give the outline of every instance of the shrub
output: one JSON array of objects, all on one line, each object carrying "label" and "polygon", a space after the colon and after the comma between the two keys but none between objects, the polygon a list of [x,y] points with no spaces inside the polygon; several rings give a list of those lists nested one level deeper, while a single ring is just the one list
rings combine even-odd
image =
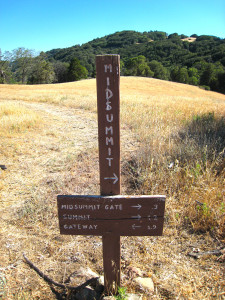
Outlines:
[{"label": "shrub", "polygon": [[222,117],[215,117],[214,113],[209,113],[193,116],[191,120],[185,122],[182,129],[176,134],[172,133],[169,139],[173,147],[170,154],[165,144],[164,151],[158,152],[151,143],[143,145],[132,159],[124,165],[124,171],[127,175],[129,187],[138,194],[166,194],[169,199],[170,203],[167,207],[169,215],[170,222],[177,220],[176,213],[178,213],[185,225],[189,224],[194,231],[203,231],[214,230],[221,231],[221,227],[225,230],[223,221],[224,213],[220,208],[225,206],[223,201],[225,154],[225,119]]}]

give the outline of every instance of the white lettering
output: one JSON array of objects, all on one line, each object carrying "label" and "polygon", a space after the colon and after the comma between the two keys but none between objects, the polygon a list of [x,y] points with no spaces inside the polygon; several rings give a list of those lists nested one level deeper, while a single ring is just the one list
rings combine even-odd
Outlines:
[{"label": "white lettering", "polygon": [[63,205],[62,204],[61,209],[70,210],[99,210],[100,208],[100,204],[92,205],[85,205],[76,204],[72,205]]},{"label": "white lettering", "polygon": [[110,64],[108,65],[104,65],[105,70],[105,74],[108,70],[111,72],[112,72],[112,65]]},{"label": "white lettering", "polygon": [[63,205],[62,204],[61,209],[73,209],[73,205]]},{"label": "white lettering", "polygon": [[122,210],[123,208],[122,209],[122,204],[115,204],[113,205],[105,205],[105,210]]},{"label": "white lettering", "polygon": [[114,145],[113,137],[108,138],[107,136],[106,139],[106,145],[108,146],[110,142],[112,146],[113,145]]},{"label": "white lettering", "polygon": [[85,230],[96,230],[98,225],[94,225],[80,224],[66,224],[62,227],[64,227],[64,229],[68,229],[71,230],[69,229]]},{"label": "white lettering", "polygon": [[111,135],[113,135],[113,127],[111,126],[109,127],[105,127],[105,133],[106,135],[110,132]]},{"label": "white lettering", "polygon": [[107,87],[105,91],[106,93],[106,99],[107,101],[113,97],[113,92]]},{"label": "white lettering", "polygon": [[[107,122],[110,122],[110,124],[113,120],[113,114],[108,115],[110,114],[106,114],[106,118]],[[110,120],[109,118],[110,115]]]},{"label": "white lettering", "polygon": [[156,225],[152,225],[152,227],[150,226],[148,226],[148,230],[154,230],[158,227]]},{"label": "white lettering", "polygon": [[64,214],[63,217],[64,220],[68,220],[66,219],[73,220],[88,220],[90,219],[90,215],[70,215]]},{"label": "white lettering", "polygon": [[153,209],[156,210],[158,209],[158,204],[154,204],[154,205]]},{"label": "white lettering", "polygon": [[112,109],[111,103],[112,102],[108,101],[106,103],[106,110],[108,111]]},{"label": "white lettering", "polygon": [[111,156],[111,148],[108,148],[108,155]]},{"label": "white lettering", "polygon": [[112,167],[111,166],[111,160],[112,162],[113,158],[106,158],[108,161],[108,166]]}]

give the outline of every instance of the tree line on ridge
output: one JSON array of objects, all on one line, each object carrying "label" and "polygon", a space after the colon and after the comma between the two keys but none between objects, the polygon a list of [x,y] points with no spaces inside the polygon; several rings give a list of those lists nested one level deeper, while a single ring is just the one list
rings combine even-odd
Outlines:
[{"label": "tree line on ridge", "polygon": [[95,65],[95,56],[108,53],[121,55],[121,75],[126,76],[138,76],[149,77],[194,85],[220,92],[225,94],[225,40],[214,36],[206,35],[199,36],[195,34],[189,37],[175,33],[168,35],[167,33],[159,31],[151,31],[142,33],[134,31],[121,31],[104,37],[95,39],[82,45],[76,45],[72,47],[60,49],[56,49],[46,52],[42,52],[38,55],[31,50],[23,48],[16,49],[11,52],[0,53],[0,83],[44,84],[45,83],[58,83],[74,81],[86,78],[94,78],[96,74]]}]

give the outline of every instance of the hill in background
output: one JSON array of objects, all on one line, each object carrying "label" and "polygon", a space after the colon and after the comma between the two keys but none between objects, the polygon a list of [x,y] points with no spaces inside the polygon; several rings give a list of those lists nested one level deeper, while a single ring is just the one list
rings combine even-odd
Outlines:
[{"label": "hill in background", "polygon": [[190,38],[183,34],[179,35],[176,33],[168,35],[166,32],[154,31],[140,33],[135,31],[121,31],[94,40],[84,44],[62,49],[56,49],[46,52],[48,59],[69,63],[74,57],[78,58],[81,63],[88,71],[88,77],[95,77],[95,55],[106,54],[106,53],[117,54],[121,55],[121,75],[138,76],[150,77],[195,85],[201,85],[214,90],[224,93],[225,79],[225,40],[214,36],[205,35],[199,36],[193,34]]},{"label": "hill in background", "polygon": [[130,76],[151,77],[153,78],[199,86],[216,91],[221,93],[225,93],[225,40],[214,36],[204,35],[199,36],[194,33],[190,38],[183,34],[179,35],[175,33],[169,35],[165,32],[159,31],[140,32],[132,31],[121,31],[91,41],[82,45],[76,45],[68,48],[58,49],[54,49],[45,53],[41,52],[39,56],[34,56],[31,50],[22,48],[16,49],[10,54],[0,55],[0,83],[20,83],[37,84],[71,82],[86,78],[94,78],[96,74],[95,65],[95,56],[105,54],[119,54],[121,57],[121,75]]}]

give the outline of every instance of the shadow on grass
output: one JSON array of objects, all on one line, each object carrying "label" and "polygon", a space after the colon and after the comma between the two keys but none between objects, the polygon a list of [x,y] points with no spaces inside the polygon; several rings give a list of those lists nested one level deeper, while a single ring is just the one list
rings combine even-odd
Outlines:
[{"label": "shadow on grass", "polygon": [[197,115],[193,116],[192,120],[187,122],[186,123],[183,129],[179,132],[178,136],[180,140],[179,145],[180,150],[176,153],[177,157],[176,157],[182,164],[186,164],[192,162],[197,161],[205,166],[207,162],[213,163],[217,161],[217,164],[223,164],[225,156],[225,117],[215,117],[214,113],[206,113],[208,114]]},{"label": "shadow on grass", "polygon": [[151,143],[142,146],[136,155],[122,165],[122,171],[127,179],[127,193],[138,192],[143,194],[150,193],[165,193],[171,195],[179,193],[181,188],[187,188],[191,177],[196,178],[207,170],[214,176],[223,174],[225,166],[225,117],[217,117],[211,112],[206,114],[198,115],[193,116],[191,120],[186,121],[180,131],[169,137],[164,137],[173,145],[170,151],[166,145],[164,152],[160,152],[153,148]]}]

